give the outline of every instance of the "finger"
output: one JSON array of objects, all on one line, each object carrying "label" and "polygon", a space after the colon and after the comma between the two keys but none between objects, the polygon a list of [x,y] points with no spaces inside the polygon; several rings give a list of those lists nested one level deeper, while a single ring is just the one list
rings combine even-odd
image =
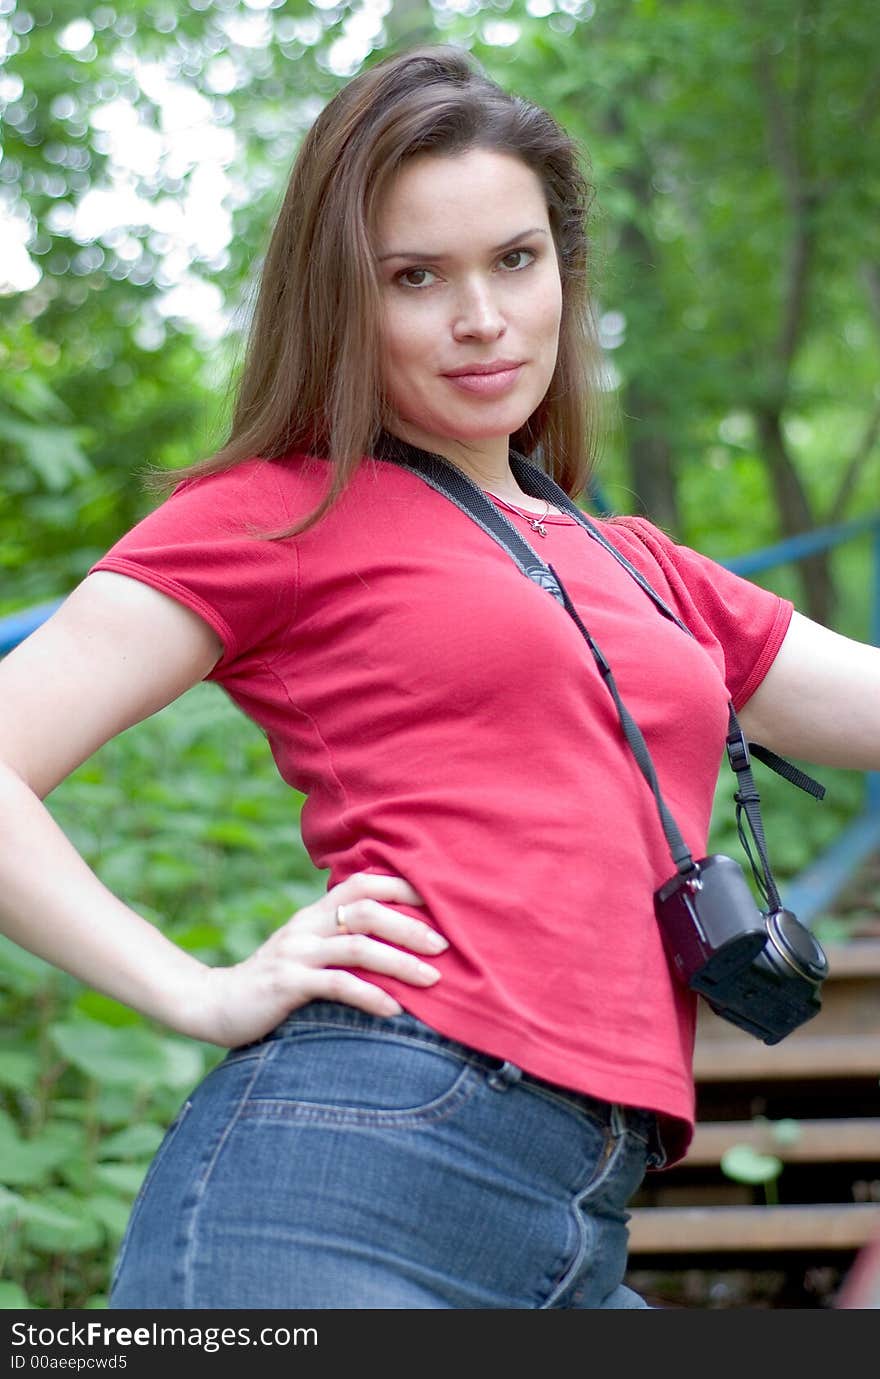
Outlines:
[{"label": "finger", "polygon": [[337,904],[332,915],[332,933],[350,934],[361,933],[374,935],[392,943],[426,953],[438,954],[449,946],[447,940],[428,924],[405,914],[388,908],[373,900],[358,900],[343,904]]},{"label": "finger", "polygon": [[402,950],[365,934],[335,936],[316,943],[311,955],[310,965],[325,967],[356,967],[390,976],[414,985],[429,986],[436,982],[441,975],[437,968]]},{"label": "finger", "polygon": [[367,872],[359,872],[350,876],[328,891],[328,898],[337,904],[362,898],[370,898],[381,901],[397,901],[410,904],[423,905],[425,901],[412,885],[401,877]]},{"label": "finger", "polygon": [[377,986],[341,969],[324,968],[313,972],[307,984],[307,999],[319,999],[342,1002],[375,1015],[387,1017],[402,1013],[402,1007],[394,998]]}]

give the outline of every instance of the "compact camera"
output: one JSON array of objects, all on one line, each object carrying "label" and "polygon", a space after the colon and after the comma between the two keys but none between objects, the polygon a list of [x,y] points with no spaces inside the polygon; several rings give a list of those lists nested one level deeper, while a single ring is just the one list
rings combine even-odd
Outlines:
[{"label": "compact camera", "polygon": [[718,854],[698,860],[689,872],[677,875],[655,892],[654,903],[666,953],[674,972],[684,984],[701,994],[717,1014],[768,1044],[775,1044],[821,1010],[820,987],[829,970],[825,952],[807,928],[789,911],[781,908],[766,913],[758,908],[742,868],[731,858]]}]

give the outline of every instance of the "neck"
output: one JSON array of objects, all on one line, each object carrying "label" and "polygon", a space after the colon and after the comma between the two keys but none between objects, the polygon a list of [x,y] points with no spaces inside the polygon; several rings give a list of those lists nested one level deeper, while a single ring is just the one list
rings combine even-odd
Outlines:
[{"label": "neck", "polygon": [[439,455],[459,468],[481,488],[512,500],[521,493],[509,465],[509,437],[496,437],[473,444],[445,437],[441,438],[421,434],[418,429],[401,422],[387,430],[413,446]]},{"label": "neck", "polygon": [[440,456],[461,470],[482,489],[498,498],[545,517],[560,510],[548,501],[534,497],[519,487],[509,463],[509,450],[505,451],[502,464],[497,457],[491,457],[495,462],[487,463],[488,456],[481,454],[477,464],[472,446],[462,455],[461,448],[444,439],[439,446],[436,438],[421,435],[400,425],[392,429],[386,425],[383,432],[387,439],[396,439],[423,451]]}]

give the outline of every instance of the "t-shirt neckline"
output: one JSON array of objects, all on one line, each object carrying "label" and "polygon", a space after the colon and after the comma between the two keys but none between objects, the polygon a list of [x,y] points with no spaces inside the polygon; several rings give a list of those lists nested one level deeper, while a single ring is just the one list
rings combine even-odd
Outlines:
[{"label": "t-shirt neckline", "polygon": [[549,523],[558,524],[571,524],[577,520],[569,514],[562,512],[556,512],[543,515],[538,511],[533,512],[507,503],[507,500],[500,500],[496,495],[485,489],[486,497],[490,498],[504,512],[513,514],[529,522],[538,520],[543,524]]}]

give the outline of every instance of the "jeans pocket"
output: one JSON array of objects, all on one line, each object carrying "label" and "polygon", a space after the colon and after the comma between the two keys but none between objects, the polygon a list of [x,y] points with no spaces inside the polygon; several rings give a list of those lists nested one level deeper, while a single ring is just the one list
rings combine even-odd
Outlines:
[{"label": "jeans pocket", "polygon": [[401,1032],[353,1030],[342,1027],[311,1025],[276,1041],[253,1082],[239,1114],[244,1118],[289,1119],[327,1124],[400,1125],[434,1121],[456,1110],[480,1085],[480,1080],[470,1062],[456,1052]]}]

